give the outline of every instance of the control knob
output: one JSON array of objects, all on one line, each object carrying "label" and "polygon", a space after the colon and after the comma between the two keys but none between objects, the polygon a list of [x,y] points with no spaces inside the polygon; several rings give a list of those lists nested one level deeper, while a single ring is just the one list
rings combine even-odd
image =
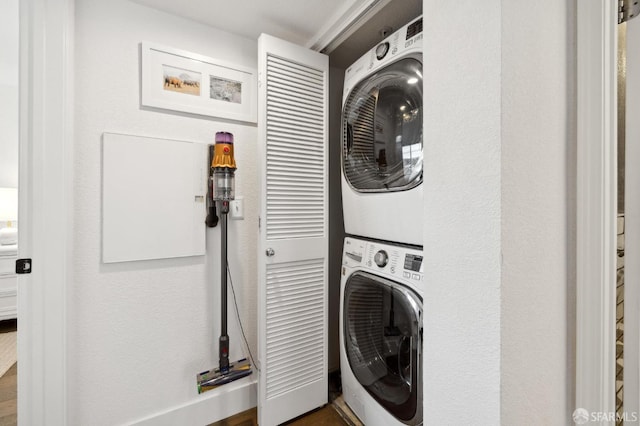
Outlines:
[{"label": "control knob", "polygon": [[387,42],[386,42],[379,44],[376,48],[375,52],[376,54],[376,59],[381,60],[385,57],[389,50],[390,44]]},{"label": "control knob", "polygon": [[388,262],[389,258],[387,252],[383,250],[379,250],[375,255],[374,258],[374,262],[375,262],[377,266],[381,268],[386,266]]}]

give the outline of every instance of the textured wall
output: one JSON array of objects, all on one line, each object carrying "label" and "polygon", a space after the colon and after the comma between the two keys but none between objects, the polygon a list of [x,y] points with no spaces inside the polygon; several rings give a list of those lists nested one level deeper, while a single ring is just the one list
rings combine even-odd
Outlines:
[{"label": "textured wall", "polygon": [[575,275],[575,118],[575,2],[539,1],[503,1],[502,14],[502,289],[501,347],[502,424],[530,424],[563,425],[570,424],[574,405]]},{"label": "textured wall", "polygon": [[448,4],[431,0],[425,0],[425,96],[432,106],[425,112],[425,273],[427,288],[425,299],[425,424],[567,424],[573,411],[575,292],[575,90],[572,78],[575,73],[575,2],[553,2],[497,1]]},{"label": "textured wall", "polygon": [[424,79],[425,114],[424,123],[424,196],[425,200],[424,265],[426,285],[424,303],[424,393],[425,425],[466,424],[500,424],[500,367],[501,193],[501,96],[501,5],[499,0],[465,3],[462,9],[460,3],[426,0],[424,4],[424,34],[425,46]]},{"label": "textured wall", "polygon": [[[245,197],[245,221],[230,221],[229,260],[245,330],[254,354],[256,349],[256,277],[257,183],[255,150],[257,134],[255,126],[162,111],[141,110],[139,103],[139,42],[149,41],[252,67],[257,67],[257,42],[239,37],[123,0],[110,1],[84,0],[76,3],[75,132],[75,260],[74,281],[69,284],[69,328],[68,341],[70,425],[112,425],[151,415],[197,399],[195,374],[217,365],[217,340],[219,333],[219,227],[207,231],[207,256],[104,265],[101,261],[101,136],[104,131],[210,143],[218,130],[235,133],[238,170],[236,177],[236,194]],[[243,356],[240,333],[234,317],[234,307],[230,301],[231,359]]]}]

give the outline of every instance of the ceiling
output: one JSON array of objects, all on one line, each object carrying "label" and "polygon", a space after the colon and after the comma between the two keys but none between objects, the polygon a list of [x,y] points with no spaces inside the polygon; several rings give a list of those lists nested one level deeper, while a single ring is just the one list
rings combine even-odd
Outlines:
[{"label": "ceiling", "polygon": [[[422,0],[324,0],[320,1],[300,0],[192,0],[185,2],[170,0],[132,0],[137,3],[183,17],[242,36],[256,40],[262,32],[307,47],[318,49],[329,48],[323,50],[330,55],[332,66],[345,68],[381,40],[380,30],[384,27],[391,27],[394,31],[421,13]],[[370,8],[372,14],[365,22],[358,22],[345,31],[350,36],[339,44],[330,44],[326,36],[333,36],[343,28],[335,28],[335,24],[342,23],[349,17],[354,18]]]},{"label": "ceiling", "polygon": [[326,23],[337,20],[350,9],[359,5],[370,3],[370,0],[324,0],[320,1],[296,0],[193,0],[186,1],[165,0],[132,0],[135,2],[176,15],[188,18],[201,23],[252,39],[257,40],[259,36],[263,32],[307,47],[323,29]]}]

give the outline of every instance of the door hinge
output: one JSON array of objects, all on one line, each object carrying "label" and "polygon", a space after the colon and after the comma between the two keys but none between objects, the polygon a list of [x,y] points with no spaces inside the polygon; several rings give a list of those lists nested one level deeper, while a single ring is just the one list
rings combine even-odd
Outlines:
[{"label": "door hinge", "polygon": [[618,24],[625,22],[637,16],[640,12],[640,6],[636,0],[618,0]]},{"label": "door hinge", "polygon": [[32,271],[32,259],[18,259],[16,260],[16,264],[15,273],[18,274],[30,274]]}]

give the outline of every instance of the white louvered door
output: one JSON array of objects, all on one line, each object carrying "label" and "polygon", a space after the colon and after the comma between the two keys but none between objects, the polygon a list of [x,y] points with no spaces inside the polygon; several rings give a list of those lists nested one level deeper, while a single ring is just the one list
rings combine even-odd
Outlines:
[{"label": "white louvered door", "polygon": [[258,336],[259,356],[258,416],[260,426],[280,424],[327,403],[327,257],[328,253],[327,194],[327,137],[328,57],[324,55],[264,34],[259,37],[259,152],[261,200],[260,215],[259,268],[259,332]]}]

